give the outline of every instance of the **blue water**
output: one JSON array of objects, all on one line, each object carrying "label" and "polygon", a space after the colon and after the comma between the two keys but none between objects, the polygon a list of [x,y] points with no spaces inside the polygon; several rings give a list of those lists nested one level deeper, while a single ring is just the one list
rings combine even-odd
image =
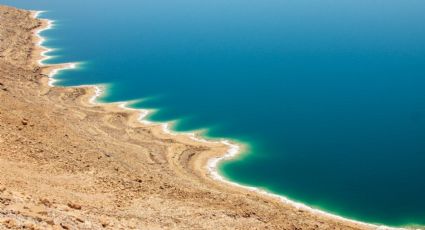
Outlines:
[{"label": "blue water", "polygon": [[48,10],[43,16],[56,20],[57,27],[43,33],[48,39],[46,45],[54,48],[52,63],[83,61],[80,69],[62,72],[58,77],[63,86],[99,83],[108,84],[108,92],[101,100],[108,102],[136,99],[145,99],[133,106],[158,110],[148,118],[155,121],[176,121],[174,129],[181,131],[207,130],[205,135],[212,138],[227,138],[246,144],[248,149],[237,159],[221,164],[220,171],[231,180],[244,184],[260,187],[332,213],[359,220],[396,226],[414,224],[425,226],[425,1],[419,0],[261,0],[166,0],[114,1],[0,0],[0,2],[29,9]]}]

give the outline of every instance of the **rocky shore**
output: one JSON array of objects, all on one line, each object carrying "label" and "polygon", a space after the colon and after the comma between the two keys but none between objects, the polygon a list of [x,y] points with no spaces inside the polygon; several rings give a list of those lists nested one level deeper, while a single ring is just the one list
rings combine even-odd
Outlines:
[{"label": "rocky shore", "polygon": [[38,61],[43,50],[38,46],[35,31],[46,25],[44,21],[33,18],[33,12],[0,5],[0,229],[238,229],[369,229],[371,226],[322,215],[282,202],[278,199],[220,182],[211,178],[206,167],[208,159],[222,155],[227,151],[228,146],[218,143],[199,143],[186,136],[165,134],[160,125],[145,125],[138,122],[138,112],[125,110],[114,104],[102,105],[90,104],[89,100],[95,92],[92,87],[49,87],[47,74],[59,66],[39,66]]}]

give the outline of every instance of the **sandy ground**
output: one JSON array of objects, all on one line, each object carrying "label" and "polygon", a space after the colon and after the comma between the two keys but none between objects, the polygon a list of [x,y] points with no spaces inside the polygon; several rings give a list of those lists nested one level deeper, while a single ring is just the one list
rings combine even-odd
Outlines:
[{"label": "sandy ground", "polygon": [[137,121],[138,115],[135,111],[126,111],[115,105],[94,105],[87,102],[94,93],[93,87],[68,88],[48,86],[48,72],[57,67],[41,67],[37,64],[42,50],[36,46],[37,38],[34,33],[46,23],[32,17],[31,12],[0,5],[0,229],[213,229],[366,229],[372,227],[319,214],[281,202],[277,199],[220,182],[211,178],[205,167],[209,158],[221,155],[227,151],[227,146],[219,143],[202,143],[194,141],[186,136],[174,136],[164,133],[159,125],[143,125]]}]

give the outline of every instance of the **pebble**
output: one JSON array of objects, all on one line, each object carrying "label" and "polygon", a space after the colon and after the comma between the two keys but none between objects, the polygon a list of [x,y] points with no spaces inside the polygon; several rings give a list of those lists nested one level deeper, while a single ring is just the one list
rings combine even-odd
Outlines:
[{"label": "pebble", "polygon": [[68,207],[71,207],[69,208],[80,210],[82,208],[81,205],[73,203],[68,203]]},{"label": "pebble", "polygon": [[26,119],[24,119],[21,121],[22,125],[27,125],[28,124],[28,120]]}]

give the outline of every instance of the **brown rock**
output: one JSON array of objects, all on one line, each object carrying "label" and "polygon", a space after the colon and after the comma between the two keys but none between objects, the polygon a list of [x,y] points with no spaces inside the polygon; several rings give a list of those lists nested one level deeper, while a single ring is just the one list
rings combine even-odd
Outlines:
[{"label": "brown rock", "polygon": [[68,230],[66,229],[70,229],[66,224],[62,223],[60,225],[62,228]]},{"label": "brown rock", "polygon": [[22,125],[27,125],[28,124],[28,120],[26,119],[24,119],[21,121]]},{"label": "brown rock", "polygon": [[54,221],[52,219],[48,219],[47,221],[46,219],[46,223],[50,225],[54,225]]},{"label": "brown rock", "polygon": [[24,229],[34,230],[37,229],[34,224],[28,223],[24,225],[21,227]]},{"label": "brown rock", "polygon": [[69,205],[67,206],[73,209],[80,210],[82,208],[81,205],[74,203],[70,203],[66,204]]},{"label": "brown rock", "polygon": [[103,228],[105,228],[110,224],[106,222],[102,222],[101,224]]},{"label": "brown rock", "polygon": [[46,198],[42,198],[41,200],[40,198],[40,203],[46,206],[47,207],[51,207],[52,203],[47,199]]},{"label": "brown rock", "polygon": [[3,222],[3,223],[5,227],[11,229],[9,228],[14,228],[16,227],[16,223],[15,221],[11,219],[8,219]]}]

